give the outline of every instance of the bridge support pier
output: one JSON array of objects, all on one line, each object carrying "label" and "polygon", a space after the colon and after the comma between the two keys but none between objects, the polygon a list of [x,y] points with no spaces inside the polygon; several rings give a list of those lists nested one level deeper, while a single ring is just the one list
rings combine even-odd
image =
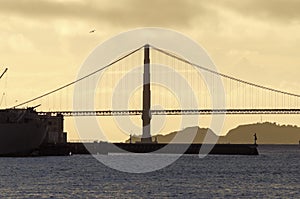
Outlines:
[{"label": "bridge support pier", "polygon": [[150,79],[150,47],[148,44],[144,46],[144,64],[143,83],[143,110],[142,117],[143,125],[143,129],[141,141],[143,143],[152,143],[151,132],[150,134],[151,128],[151,114],[150,110],[151,104],[151,98]]}]

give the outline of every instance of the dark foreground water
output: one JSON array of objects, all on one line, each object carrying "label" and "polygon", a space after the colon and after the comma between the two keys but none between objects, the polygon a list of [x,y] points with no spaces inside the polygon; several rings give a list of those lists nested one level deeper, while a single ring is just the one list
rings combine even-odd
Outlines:
[{"label": "dark foreground water", "polygon": [[142,197],[147,198],[169,197],[190,198],[222,198],[226,197],[235,198],[300,198],[300,146],[263,146],[259,148],[260,156],[225,156],[213,155],[200,159],[194,155],[185,155],[173,164],[161,170],[148,173],[140,174],[125,173],[111,169],[101,164],[91,156],[85,155],[76,155],[68,157],[11,158],[0,158],[0,197],[21,198],[131,198],[138,198]]}]

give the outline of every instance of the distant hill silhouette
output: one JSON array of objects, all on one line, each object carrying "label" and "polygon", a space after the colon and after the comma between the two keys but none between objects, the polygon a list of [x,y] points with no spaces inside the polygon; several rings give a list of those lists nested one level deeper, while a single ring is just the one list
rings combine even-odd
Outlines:
[{"label": "distant hill silhouette", "polygon": [[[222,136],[218,138],[218,143],[246,144],[254,143],[254,139],[253,135],[256,133],[258,139],[257,142],[259,144],[298,144],[300,139],[300,128],[296,126],[286,125],[279,125],[275,123],[266,122],[264,123],[259,123],[253,124],[241,125],[229,131],[226,136]],[[159,143],[168,143],[171,141],[178,143],[191,143],[191,139],[195,143],[203,143],[205,136],[207,135],[209,139],[205,140],[213,140],[217,139],[217,136],[211,129],[195,127],[189,127],[180,131],[176,131],[166,135],[156,135],[151,137],[154,142],[155,140]],[[140,136],[132,136],[132,143],[140,142]],[[130,142],[127,139],[126,142]],[[193,139],[191,138],[196,137]]]},{"label": "distant hill silhouette", "polygon": [[245,125],[241,125],[236,128],[229,131],[226,136],[220,139],[220,141],[234,143],[253,143],[253,136],[255,132],[258,138],[257,143],[260,144],[298,144],[300,139],[300,128],[296,126],[286,125],[279,125],[275,123],[266,122],[264,123],[251,124]]},{"label": "distant hill silhouette", "polygon": [[[178,143],[191,143],[192,139],[194,143],[202,143],[206,134],[212,138],[214,139],[218,139],[218,136],[211,130],[206,128],[192,127],[188,127],[181,131],[176,131],[169,134],[163,135],[158,135],[152,136],[152,140],[155,141],[156,139],[158,143],[168,143],[171,141]],[[132,136],[132,141],[133,143],[138,142],[141,140],[139,136]],[[128,142],[129,142],[129,140],[125,141]],[[176,139],[175,137],[176,135]]]}]

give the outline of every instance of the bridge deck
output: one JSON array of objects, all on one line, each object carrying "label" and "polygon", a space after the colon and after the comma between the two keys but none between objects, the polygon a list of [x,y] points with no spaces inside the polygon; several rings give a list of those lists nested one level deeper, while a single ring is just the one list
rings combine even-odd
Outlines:
[{"label": "bridge deck", "polygon": [[[222,114],[275,114],[300,114],[300,109],[202,109],[198,109],[194,110],[190,109],[191,110],[187,109],[183,110],[151,110],[151,115],[199,115]],[[142,115],[143,110],[97,110],[95,111],[57,111],[39,112],[40,115],[47,115],[45,114],[55,115],[60,114],[67,117],[70,116],[127,116]]]}]

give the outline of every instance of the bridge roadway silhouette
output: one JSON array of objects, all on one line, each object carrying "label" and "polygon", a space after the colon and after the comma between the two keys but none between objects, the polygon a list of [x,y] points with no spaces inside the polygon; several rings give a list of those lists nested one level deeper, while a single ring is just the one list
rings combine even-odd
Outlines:
[{"label": "bridge roadway silhouette", "polygon": [[[242,114],[240,115],[247,114],[300,114],[300,109],[182,109],[184,110],[176,109],[170,109],[166,110],[150,110],[151,115],[200,115],[223,114],[227,114],[231,115],[236,114]],[[94,111],[52,111],[38,112],[38,114],[43,115],[49,114],[52,115],[56,115],[60,114],[66,117],[81,116],[129,116],[142,115],[144,110],[96,110]]]}]

